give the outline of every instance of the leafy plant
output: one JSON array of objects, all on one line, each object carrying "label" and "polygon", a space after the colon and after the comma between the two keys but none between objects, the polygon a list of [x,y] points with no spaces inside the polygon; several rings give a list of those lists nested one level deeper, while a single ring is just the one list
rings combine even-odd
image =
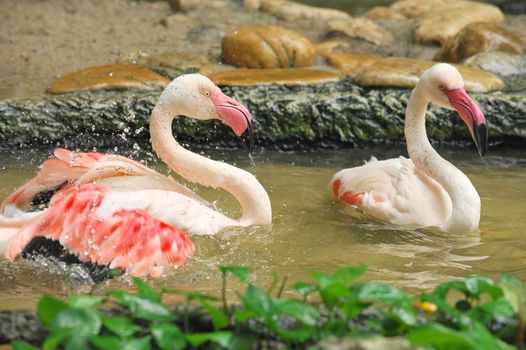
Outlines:
[{"label": "leafy plant", "polygon": [[[37,314],[49,333],[41,345],[43,349],[172,349],[203,348],[250,349],[268,342],[279,343],[288,348],[307,348],[331,337],[404,336],[412,345],[438,349],[505,349],[522,348],[524,343],[525,289],[519,280],[509,275],[503,275],[498,283],[484,276],[470,276],[464,279],[442,283],[431,292],[413,296],[396,287],[377,282],[357,283],[367,270],[365,266],[344,267],[331,274],[312,272],[313,281],[293,284],[298,297],[285,299],[281,295],[287,279],[283,279],[277,293],[272,293],[279,279],[275,276],[271,287],[266,291],[250,282],[250,272],[246,267],[220,267],[223,277],[221,297],[217,297],[195,292],[184,292],[165,289],[155,290],[139,279],[134,279],[137,293],[119,290],[110,291],[105,297],[74,295],[63,301],[48,295],[42,296],[37,308]],[[245,291],[238,294],[238,303],[229,305],[226,295],[228,279],[231,275],[245,284]],[[163,295],[176,293],[185,297],[187,302],[182,309],[163,304]],[[20,350],[36,349],[31,345],[23,342],[13,342],[13,348]]]}]

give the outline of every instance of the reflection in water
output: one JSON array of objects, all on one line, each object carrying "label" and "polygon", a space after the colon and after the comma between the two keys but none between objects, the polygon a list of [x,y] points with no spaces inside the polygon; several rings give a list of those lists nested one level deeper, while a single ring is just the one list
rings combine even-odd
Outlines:
[{"label": "reflection in water", "polygon": [[[407,230],[372,221],[354,210],[332,200],[328,184],[334,172],[341,168],[358,165],[373,155],[389,158],[405,153],[404,149],[383,148],[299,153],[261,152],[254,156],[252,165],[246,151],[205,151],[215,159],[222,159],[254,173],[269,192],[273,206],[274,224],[270,227],[232,228],[212,237],[193,237],[197,249],[196,256],[183,268],[155,281],[154,285],[182,289],[195,289],[216,294],[221,280],[218,265],[243,265],[254,269],[253,279],[263,286],[269,286],[274,272],[281,276],[288,276],[289,283],[286,289],[291,290],[293,282],[300,280],[310,280],[310,271],[314,269],[330,273],[342,265],[367,264],[370,272],[363,279],[389,282],[412,291],[430,289],[442,281],[474,274],[484,274],[496,279],[504,271],[526,280],[526,244],[522,236],[526,229],[524,194],[526,190],[526,150],[500,150],[485,158],[478,157],[474,149],[455,150],[439,149],[440,153],[457,165],[470,177],[482,197],[482,222],[479,232],[467,235],[454,235],[432,230]],[[130,284],[129,278],[118,278],[109,282],[93,286],[78,286],[66,267],[49,260],[14,262],[0,261],[0,308],[31,307],[42,292],[57,294],[93,288],[94,293],[102,293],[109,288],[127,288]],[[39,153],[30,162],[27,158],[17,159],[11,155],[0,155],[0,199],[35,173],[37,164],[48,155]],[[214,204],[230,215],[238,215],[240,210],[232,197],[224,192]],[[205,198],[218,198],[216,191],[189,185]],[[148,159],[144,154],[138,153],[133,158]]]}]

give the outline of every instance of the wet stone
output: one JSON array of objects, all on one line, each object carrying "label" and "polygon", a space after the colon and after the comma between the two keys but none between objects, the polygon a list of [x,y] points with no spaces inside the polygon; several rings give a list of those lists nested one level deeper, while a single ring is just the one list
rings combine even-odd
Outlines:
[{"label": "wet stone", "polygon": [[347,75],[354,77],[361,73],[365,68],[374,62],[383,58],[381,56],[373,55],[351,54],[347,54],[339,52],[333,52],[331,53],[325,53],[321,54],[327,59],[328,64],[337,69],[339,69],[342,74]]},{"label": "wet stone", "polygon": [[314,62],[316,50],[310,41],[302,35],[294,31],[279,27],[271,26],[249,26],[238,28],[227,34],[223,39],[222,46],[224,62],[240,67],[255,68],[277,68],[300,67],[312,65]]},{"label": "wet stone", "polygon": [[415,26],[415,36],[418,41],[424,43],[435,43],[444,44],[448,39],[453,37],[464,27],[472,23],[479,22],[483,22],[496,24],[504,21],[504,17],[499,8],[493,5],[469,1],[458,0],[453,2],[448,1],[444,1],[444,5],[440,5],[432,8],[416,19]]},{"label": "wet stone", "polygon": [[[376,60],[369,65],[358,74],[353,80],[360,86],[387,86],[394,87],[413,88],[418,81],[422,73],[437,62],[422,60],[397,57],[390,57]],[[494,90],[499,90],[504,88],[504,84],[502,80],[493,74],[469,67],[460,65],[455,65],[461,73],[464,79],[466,90],[476,92],[482,92]]]},{"label": "wet stone", "polygon": [[330,71],[317,69],[297,68],[291,68],[287,69],[239,69],[210,74],[209,78],[220,86],[249,86],[260,85],[277,84],[289,86],[298,85],[312,85],[338,81],[339,75]]},{"label": "wet stone", "polygon": [[404,14],[400,13],[389,7],[380,6],[376,6],[367,11],[364,15],[366,17],[372,19],[389,20],[406,19],[406,16]]},{"label": "wet stone", "polygon": [[66,74],[54,81],[47,91],[49,94],[59,94],[83,90],[118,90],[122,89],[139,90],[147,91],[152,90],[159,90],[165,87],[170,81],[166,78],[138,64],[109,64],[109,65],[90,67],[71,73]]},{"label": "wet stone", "polygon": [[333,9],[321,8],[300,4],[293,1],[283,0],[244,0],[244,6],[249,9],[254,10],[258,9],[262,11],[267,12],[279,18],[287,21],[292,20],[301,20],[305,19],[314,20],[327,20],[339,18],[342,19],[347,19],[351,16],[345,12]]},{"label": "wet stone", "polygon": [[519,54],[524,51],[525,43],[518,35],[502,27],[489,23],[478,22],[468,25],[453,37],[447,40],[439,52],[435,55],[434,60],[438,61],[453,62],[461,62],[465,59],[481,52],[494,51],[504,51]]},{"label": "wet stone", "polygon": [[353,18],[349,19],[338,19],[332,20],[327,23],[327,35],[333,35],[337,34],[344,35],[348,37],[362,39],[376,45],[383,45],[392,41],[392,36],[373,21],[366,18]]},{"label": "wet stone", "polygon": [[173,51],[162,54],[150,56],[144,56],[137,60],[137,63],[141,64],[172,79],[182,74],[200,72],[202,68],[208,64],[208,59],[203,56],[197,56],[181,51]]}]

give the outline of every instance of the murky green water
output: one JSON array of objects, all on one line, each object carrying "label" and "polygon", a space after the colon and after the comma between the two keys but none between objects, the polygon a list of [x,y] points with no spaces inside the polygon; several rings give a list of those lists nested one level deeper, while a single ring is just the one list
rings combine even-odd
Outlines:
[{"label": "murky green water", "polygon": [[[398,230],[367,219],[353,219],[344,206],[331,200],[328,183],[333,173],[340,168],[358,165],[373,155],[383,159],[405,153],[403,148],[373,148],[296,153],[262,152],[254,156],[255,166],[251,165],[245,151],[204,152],[216,159],[222,159],[255,173],[269,192],[273,204],[274,222],[273,227],[257,227],[246,229],[231,229],[212,237],[193,237],[197,247],[196,256],[182,269],[169,273],[154,284],[175,288],[200,290],[217,294],[220,284],[219,265],[243,265],[253,268],[255,280],[262,285],[270,286],[273,272],[281,276],[288,276],[287,290],[291,290],[294,281],[310,279],[309,271],[314,269],[329,272],[345,265],[368,264],[370,269],[365,279],[389,282],[412,291],[429,289],[442,281],[471,274],[484,274],[496,278],[503,272],[509,272],[526,281],[526,199],[526,150],[490,150],[489,155],[481,159],[473,148],[459,149],[440,149],[441,154],[455,163],[469,176],[481,195],[483,211],[480,232],[476,234],[457,236],[423,230],[415,231]],[[46,292],[61,295],[68,291],[91,290],[98,294],[111,287],[123,288],[129,286],[129,279],[123,277],[95,286],[71,286],[70,280],[60,265],[46,261],[24,261],[12,262],[0,261],[0,309],[31,308],[41,293]],[[30,156],[17,157],[9,154],[0,154],[0,199],[35,173],[38,162],[50,153],[46,152]],[[198,192],[234,216],[240,212],[232,197],[224,193],[200,188]]]}]

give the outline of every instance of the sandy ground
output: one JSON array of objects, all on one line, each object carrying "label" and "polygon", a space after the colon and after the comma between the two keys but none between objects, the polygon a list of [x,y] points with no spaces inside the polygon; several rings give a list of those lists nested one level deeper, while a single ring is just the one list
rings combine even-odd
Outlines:
[{"label": "sandy ground", "polygon": [[41,95],[53,79],[63,73],[77,70],[87,66],[111,63],[122,57],[141,50],[149,54],[156,54],[176,49],[174,42],[181,42],[177,36],[186,35],[163,25],[159,22],[171,13],[169,6],[166,2],[144,2],[125,0],[0,0],[0,98],[9,98]]}]

